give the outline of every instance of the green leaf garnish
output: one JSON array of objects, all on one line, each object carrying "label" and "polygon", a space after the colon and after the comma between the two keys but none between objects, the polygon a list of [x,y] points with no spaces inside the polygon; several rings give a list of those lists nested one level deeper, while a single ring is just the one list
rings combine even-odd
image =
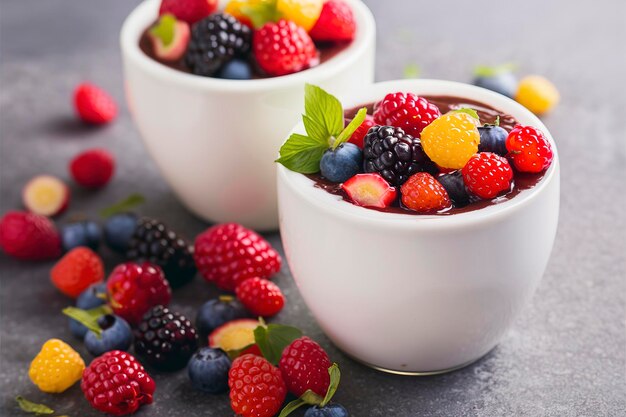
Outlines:
[{"label": "green leaf garnish", "polygon": [[328,141],[330,137],[335,137],[340,134],[344,127],[344,119],[342,106],[338,99],[321,88],[310,84],[305,84],[305,115],[321,123],[325,128],[324,137],[315,139],[324,139]]},{"label": "green leaf garnish", "polygon": [[112,309],[108,305],[104,305],[88,310],[84,310],[74,307],[67,307],[62,310],[63,314],[77,321],[95,333],[99,339],[101,336],[102,330],[98,324],[98,320],[101,316],[112,313]]},{"label": "green leaf garnish", "polygon": [[136,206],[141,204],[145,202],[146,200],[144,196],[138,193],[133,193],[124,199],[118,202],[111,206],[102,209],[99,213],[101,217],[106,218],[121,213],[129,211]]},{"label": "green leaf garnish", "polygon": [[366,117],[367,113],[367,108],[363,107],[364,108],[359,109],[355,116],[346,127],[339,135],[335,140],[332,146],[332,149],[336,149],[338,146],[347,141],[357,128],[362,124]]},{"label": "green leaf garnish", "polygon": [[164,46],[168,46],[173,42],[175,35],[175,26],[177,21],[176,18],[173,14],[168,13],[161,16],[156,24],[150,29],[150,33],[155,36],[161,40]]},{"label": "green leaf garnish", "polygon": [[500,117],[501,116],[497,115],[495,121],[492,123],[484,123],[483,127],[494,126],[499,126],[500,124]]},{"label": "green leaf garnish", "polygon": [[277,7],[277,0],[266,0],[245,5],[240,8],[241,13],[250,19],[255,29],[259,29],[268,22],[277,22],[282,16]]},{"label": "green leaf garnish", "polygon": [[310,389],[305,391],[298,399],[292,401],[285,406],[279,415],[279,417],[286,417],[292,412],[304,405],[316,405],[320,407],[324,407],[330,402],[338,387],[340,380],[340,371],[337,364],[334,362],[328,370],[330,377],[330,383],[324,399]]},{"label": "green leaf garnish", "polygon": [[238,357],[247,349],[248,349],[254,345],[254,343],[245,346],[239,349],[234,349],[226,351],[226,353],[230,359],[232,361],[236,359]]},{"label": "green leaf garnish", "polygon": [[49,415],[54,413],[54,410],[47,406],[43,404],[38,404],[30,401],[21,396],[17,396],[15,399],[20,409],[28,413],[31,413],[37,415]]},{"label": "green leaf garnish", "polygon": [[336,391],[339,385],[340,380],[341,376],[341,373],[337,364],[334,362],[328,370],[330,377],[330,383],[326,394],[320,405],[322,407],[326,405],[330,402]]},{"label": "green leaf garnish", "polygon": [[275,324],[270,324],[266,326],[258,326],[254,331],[255,341],[264,357],[270,362],[276,365],[279,361],[283,351],[288,345],[296,339],[302,336],[302,332],[297,328],[290,326]]},{"label": "green leaf garnish", "polygon": [[469,115],[475,119],[479,121],[480,121],[479,115],[478,115],[477,111],[471,108],[465,107],[461,108],[456,110],[454,110],[451,112],[458,113],[464,113]]},{"label": "green leaf garnish", "polygon": [[478,77],[493,77],[505,73],[514,71],[517,67],[517,65],[510,63],[506,63],[501,65],[493,66],[479,66],[475,67],[474,71],[474,75]]},{"label": "green leaf garnish", "polygon": [[421,73],[421,68],[416,64],[409,64],[405,66],[403,74],[405,79],[410,79],[419,78],[419,77]]},{"label": "green leaf garnish", "polygon": [[306,174],[311,174],[319,172],[319,164],[323,154],[328,147],[328,143],[321,143],[309,137],[294,133],[289,138],[282,146],[280,150],[280,156],[275,162],[280,163],[290,170]]}]

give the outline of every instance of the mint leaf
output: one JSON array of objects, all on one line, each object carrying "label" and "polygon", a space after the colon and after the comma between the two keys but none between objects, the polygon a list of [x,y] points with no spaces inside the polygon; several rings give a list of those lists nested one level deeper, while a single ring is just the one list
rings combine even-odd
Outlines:
[{"label": "mint leaf", "polygon": [[322,142],[325,146],[328,142],[329,136],[325,126],[309,116],[305,114],[302,117],[306,132],[309,137],[318,141],[322,144]]},{"label": "mint leaf", "polygon": [[341,104],[338,99],[321,88],[310,84],[305,84],[305,114],[325,127],[325,136],[329,139],[340,134],[343,129],[344,125],[343,109]]},{"label": "mint leaf", "polygon": [[240,7],[239,11],[244,15],[250,19],[255,29],[259,29],[268,22],[277,22],[283,15],[277,10],[277,0],[267,0],[244,5]]},{"label": "mint leaf", "polygon": [[101,336],[102,330],[98,324],[98,319],[105,314],[111,314],[112,312],[111,307],[104,305],[88,310],[84,310],[74,307],[68,307],[62,310],[63,314],[77,321],[95,333],[99,339]]},{"label": "mint leaf", "polygon": [[405,79],[419,78],[421,71],[420,67],[416,64],[407,64],[409,65],[405,66],[403,74]]},{"label": "mint leaf", "polygon": [[474,75],[478,77],[493,77],[505,73],[514,71],[516,69],[517,65],[510,63],[507,63],[496,66],[479,66],[475,67],[474,71]]},{"label": "mint leaf", "polygon": [[234,349],[226,351],[226,353],[230,359],[232,361],[238,357],[247,349],[254,345],[255,344],[249,344],[239,349]]},{"label": "mint leaf", "polygon": [[453,110],[453,112],[458,113],[464,113],[469,115],[475,119],[479,121],[480,121],[479,115],[478,115],[477,111],[471,108],[467,108],[466,107],[455,110]]},{"label": "mint leaf", "polygon": [[280,157],[275,161],[282,164],[287,168],[296,172],[307,174],[317,173],[320,169],[319,164],[324,151],[328,149],[328,144],[300,134],[292,134],[288,140],[283,145],[280,150]]},{"label": "mint leaf", "polygon": [[175,26],[177,21],[175,15],[168,13],[161,16],[155,26],[150,29],[150,33],[155,36],[161,40],[164,46],[168,46],[173,42],[175,35]]},{"label": "mint leaf", "polygon": [[329,387],[326,394],[324,398],[320,404],[320,407],[327,405],[331,400],[335,393],[338,387],[340,380],[341,374],[338,365],[334,362],[328,370],[330,377],[330,382]]},{"label": "mint leaf", "polygon": [[286,417],[294,411],[301,407],[302,406],[307,404],[305,401],[300,398],[298,398],[290,402],[283,408],[278,416],[279,417]]},{"label": "mint leaf", "polygon": [[357,128],[362,124],[366,117],[367,113],[367,108],[364,107],[359,110],[355,116],[348,125],[339,135],[335,140],[333,144],[332,148],[335,149],[341,144],[347,141]]},{"label": "mint leaf", "polygon": [[101,217],[106,218],[121,213],[129,211],[134,207],[141,204],[145,202],[146,200],[144,196],[138,193],[133,193],[123,200],[120,201],[111,206],[102,209],[99,213]]},{"label": "mint leaf", "polygon": [[277,324],[269,324],[267,327],[263,326],[258,326],[254,331],[255,341],[264,357],[270,362],[277,365],[284,349],[292,342],[296,339],[302,336],[302,332],[295,327]]},{"label": "mint leaf", "polygon": [[20,409],[28,413],[39,415],[49,415],[54,413],[54,410],[45,405],[32,402],[28,400],[21,396],[17,396],[15,399]]}]

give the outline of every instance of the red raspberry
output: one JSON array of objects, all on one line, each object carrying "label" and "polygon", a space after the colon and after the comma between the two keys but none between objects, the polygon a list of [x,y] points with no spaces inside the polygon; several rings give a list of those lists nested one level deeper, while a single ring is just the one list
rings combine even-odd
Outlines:
[{"label": "red raspberry", "polygon": [[104,267],[102,259],[94,252],[90,249],[86,247],[77,247],[66,254],[55,264],[50,273],[52,282],[56,288],[66,295],[75,298],[91,285],[100,282],[104,279]]},{"label": "red raspberry", "polygon": [[492,199],[502,192],[510,189],[513,173],[510,165],[506,158],[490,152],[482,152],[472,156],[462,170],[463,181],[470,192],[484,199]]},{"label": "red raspberry", "polygon": [[287,390],[279,369],[275,367],[263,357],[250,354],[246,354],[234,359],[229,374],[229,381],[231,407],[235,413],[244,417],[272,417],[279,411],[285,399]]},{"label": "red raspberry", "polygon": [[114,157],[107,151],[103,149],[90,149],[79,154],[70,162],[70,172],[75,181],[80,185],[87,188],[98,188],[102,187],[108,183],[112,176],[114,171],[115,165]]},{"label": "red raspberry", "polygon": [[549,167],[553,158],[553,151],[550,143],[541,131],[531,126],[516,125],[509,134],[505,143],[509,157],[518,171],[523,172],[537,173],[541,172]]},{"label": "red raspberry", "polygon": [[309,33],[312,39],[316,41],[349,41],[353,39],[356,31],[356,23],[350,6],[342,0],[329,0],[324,4],[320,15],[317,21]]},{"label": "red raspberry", "polygon": [[190,25],[206,17],[217,10],[217,0],[162,0],[159,12],[159,16],[168,13],[173,14],[177,19],[182,20],[190,24]]},{"label": "red raspberry", "polygon": [[407,133],[415,137],[419,138],[422,130],[441,115],[440,110],[433,104],[424,98],[412,93],[403,93],[400,92],[387,94],[385,98],[377,104],[373,117],[376,123],[380,125],[388,125],[401,128]]},{"label": "red raspberry", "polygon": [[255,277],[246,279],[237,286],[236,291],[237,297],[248,311],[257,316],[271,317],[279,313],[283,308],[285,300],[280,288],[272,282],[265,279]]},{"label": "red raspberry", "polygon": [[87,83],[82,83],[74,90],[74,104],[79,117],[85,122],[93,124],[104,124],[113,120],[117,114],[117,105],[111,96],[106,92],[93,84]]},{"label": "red raspberry", "polygon": [[238,284],[250,277],[268,278],[279,271],[281,267],[281,257],[266,240],[253,231],[235,223],[229,223],[211,227],[197,237],[195,241],[194,257],[198,270],[207,281],[215,283],[219,288],[230,291],[234,291]]},{"label": "red raspberry", "polygon": [[0,221],[0,246],[5,253],[18,259],[25,260],[41,260],[54,259],[61,255],[61,240],[58,232],[53,223],[46,217],[31,213],[14,211],[10,211],[5,214]]},{"label": "red raspberry", "polygon": [[450,207],[451,202],[446,190],[432,175],[424,172],[420,172],[410,177],[401,187],[402,203],[409,209],[422,213],[435,212]]},{"label": "red raspberry", "polygon": [[152,404],[155,387],[155,383],[142,366],[131,354],[117,350],[113,350],[105,353],[93,360],[89,366],[84,369],[81,384],[81,388],[88,402],[96,409],[102,412],[118,416],[135,413],[143,404]]},{"label": "red raspberry", "polygon": [[299,397],[307,390],[310,389],[314,392],[322,397],[326,395],[330,382],[330,378],[328,370],[332,364],[327,354],[319,344],[305,336],[295,340],[284,349],[279,363],[279,367],[289,392]]},{"label": "red raspberry", "polygon": [[171,289],[161,268],[148,262],[140,264],[129,262],[117,266],[110,275],[107,281],[107,290],[113,311],[131,324],[139,324],[143,316],[148,310],[157,305],[168,306],[171,299]]},{"label": "red raspberry", "polygon": [[356,129],[348,140],[348,142],[352,143],[356,145],[363,150],[364,143],[363,142],[366,135],[371,127],[375,125],[374,118],[370,115],[366,115],[366,117],[362,124]]},{"label": "red raspberry", "polygon": [[305,30],[291,21],[281,19],[277,23],[271,22],[267,23],[260,29],[254,32],[253,39],[253,51],[257,62],[261,69],[271,76],[278,76],[298,72],[315,65],[319,62],[319,56],[314,43]]}]

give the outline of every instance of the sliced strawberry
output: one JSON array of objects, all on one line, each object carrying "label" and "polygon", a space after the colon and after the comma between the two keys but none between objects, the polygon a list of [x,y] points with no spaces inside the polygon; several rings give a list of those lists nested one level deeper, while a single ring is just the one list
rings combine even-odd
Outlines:
[{"label": "sliced strawberry", "polygon": [[[214,330],[209,336],[208,340],[210,348],[220,348],[227,352],[240,350],[249,347],[255,343],[254,331],[260,324],[258,320],[250,319],[237,319],[226,323]],[[259,350],[249,348],[243,351],[246,353],[255,353]]]},{"label": "sliced strawberry", "polygon": [[368,207],[385,208],[392,204],[396,198],[397,192],[395,188],[390,186],[388,182],[382,178],[379,174],[373,173],[367,173],[363,174],[358,174],[342,184],[342,188],[348,195],[351,200],[357,205]]},{"label": "sliced strawberry", "polygon": [[64,182],[55,177],[47,175],[40,175],[30,180],[24,187],[22,194],[24,205],[30,212],[41,215],[51,217],[60,214],[67,208],[70,197],[70,193],[69,189]]},{"label": "sliced strawberry", "polygon": [[182,20],[178,20],[171,14],[166,14],[161,17],[156,25],[149,31],[148,35],[152,43],[155,56],[159,59],[165,61],[176,61],[182,58],[186,51],[190,40],[190,29],[189,24]]},{"label": "sliced strawberry", "polygon": [[339,0],[330,0],[325,3],[323,7],[319,18],[309,33],[311,37],[314,41],[349,41],[353,39],[356,31],[356,23],[351,9],[349,5],[343,1]]}]

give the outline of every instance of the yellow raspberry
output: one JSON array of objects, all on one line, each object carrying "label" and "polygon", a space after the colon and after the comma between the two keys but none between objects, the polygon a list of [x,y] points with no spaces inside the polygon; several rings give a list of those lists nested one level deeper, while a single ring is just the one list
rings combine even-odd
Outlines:
[{"label": "yellow raspberry", "polygon": [[242,22],[248,25],[252,26],[250,19],[243,11],[246,8],[251,8],[253,9],[264,3],[268,3],[269,5],[269,0],[230,0],[224,8],[224,12],[233,16]]},{"label": "yellow raspberry", "polygon": [[557,105],[560,99],[560,95],[554,84],[544,77],[536,75],[532,75],[524,78],[519,82],[518,88],[515,99],[521,104],[537,115],[540,115],[548,112]]},{"label": "yellow raspberry", "polygon": [[321,13],[324,1],[320,0],[277,0],[277,9],[285,19],[290,20],[302,27],[307,31],[310,31],[317,21]]},{"label": "yellow raspberry", "polygon": [[41,391],[49,393],[60,393],[64,391],[81,379],[85,365],[83,360],[77,352],[64,342],[58,339],[50,339],[43,345],[41,350],[31,363],[29,371],[29,376],[31,380]]},{"label": "yellow raspberry", "polygon": [[463,168],[469,159],[477,152],[480,141],[480,135],[477,126],[478,120],[466,113],[453,111],[441,116],[425,127],[421,133],[421,140],[423,148],[425,152],[431,160],[441,167],[452,169],[459,169]]}]

